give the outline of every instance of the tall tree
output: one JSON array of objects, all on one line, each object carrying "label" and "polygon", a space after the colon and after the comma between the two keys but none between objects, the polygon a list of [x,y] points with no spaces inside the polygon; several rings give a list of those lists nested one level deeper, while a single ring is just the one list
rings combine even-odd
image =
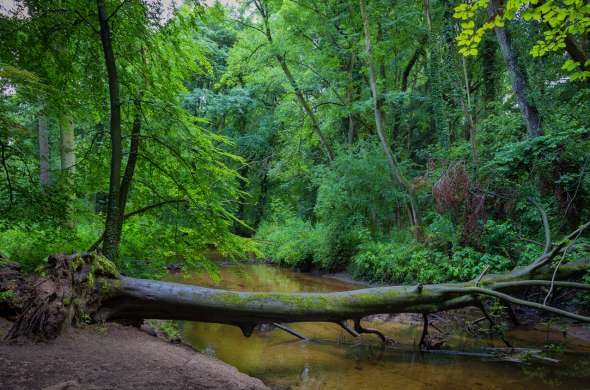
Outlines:
[{"label": "tall tree", "polygon": [[49,130],[46,115],[40,114],[38,121],[38,137],[39,157],[39,161],[40,183],[42,188],[46,188],[49,184],[50,180],[49,175]]},{"label": "tall tree", "polygon": [[117,66],[112,44],[112,39],[110,26],[104,0],[97,0],[98,20],[100,28],[100,34],[107,74],[109,91],[110,107],[110,128],[111,150],[109,189],[108,201],[103,244],[103,252],[107,258],[115,260],[118,256],[119,237],[120,204],[120,199],[122,152],[121,115],[121,106],[119,94],[119,84]]},{"label": "tall tree", "polygon": [[[539,114],[537,107],[531,101],[528,95],[528,89],[526,79],[519,64],[518,58],[512,44],[510,34],[504,26],[495,26],[494,29],[511,82],[513,91],[516,97],[517,103],[525,122],[529,137],[532,138],[543,135],[543,131]],[[488,13],[491,18],[495,18],[500,11],[499,0],[489,0]]]},{"label": "tall tree", "polygon": [[[309,118],[314,132],[318,135],[321,144],[325,152],[326,156],[330,161],[334,160],[334,154],[332,146],[321,129],[320,123],[314,111],[294,77],[288,65],[286,57],[286,53],[277,53],[275,56],[289,83],[293,89],[298,101]],[[254,4],[260,15],[263,21],[263,31],[269,44],[273,44],[273,38],[270,26],[270,9],[267,3],[263,0],[254,0]]]},{"label": "tall tree", "polygon": [[365,0],[359,0],[360,11],[363,22],[363,28],[365,40],[368,74],[370,87],[372,96],[376,130],[381,145],[386,156],[392,178],[403,188],[407,191],[411,210],[411,220],[416,230],[417,237],[421,237],[420,224],[420,218],[417,201],[409,182],[404,176],[400,168],[397,160],[392,151],[385,135],[383,115],[379,101],[380,97],[373,58],[373,52],[371,40],[371,33],[368,15]]}]

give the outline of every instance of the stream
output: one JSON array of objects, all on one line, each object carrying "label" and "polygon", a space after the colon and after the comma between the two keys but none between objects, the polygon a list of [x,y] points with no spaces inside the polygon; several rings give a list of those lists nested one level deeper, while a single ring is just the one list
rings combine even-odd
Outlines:
[{"label": "stream", "polygon": [[[338,325],[326,323],[308,323],[290,324],[292,328],[308,337],[311,341],[302,341],[278,329],[256,330],[250,338],[245,338],[237,327],[191,322],[182,323],[182,339],[198,350],[225,362],[277,389],[343,389],[512,389],[590,389],[590,343],[563,335],[559,330],[519,329],[508,332],[507,337],[516,347],[537,347],[549,344],[557,345],[567,351],[556,356],[560,361],[559,365],[536,364],[521,364],[495,361],[477,356],[462,356],[439,353],[421,353],[414,348],[420,337],[422,325],[414,322],[386,321],[380,318],[362,322],[365,326],[377,328],[402,343],[394,348],[383,348],[374,335],[364,335],[358,339],[351,338]],[[236,290],[291,292],[322,292],[358,289],[365,286],[335,279],[294,272],[273,266],[248,264],[221,267],[219,280],[214,280],[205,273],[168,276],[169,281]],[[458,351],[479,351],[481,347],[503,346],[499,341],[469,337],[457,325],[457,334],[449,335],[446,346]]]}]

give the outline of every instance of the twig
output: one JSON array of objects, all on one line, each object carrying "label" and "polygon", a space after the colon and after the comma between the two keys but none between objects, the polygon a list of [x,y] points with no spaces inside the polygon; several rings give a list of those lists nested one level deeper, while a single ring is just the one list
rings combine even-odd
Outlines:
[{"label": "twig", "polygon": [[466,294],[471,293],[492,296],[508,302],[545,311],[578,321],[590,323],[590,317],[585,316],[573,313],[560,309],[545,305],[516,298],[504,293],[484,288],[473,287],[457,288],[452,288],[452,287],[447,290],[448,293],[455,293]]},{"label": "twig", "polygon": [[541,215],[542,220],[545,234],[545,239],[544,254],[548,254],[551,248],[551,235],[550,228],[547,215],[545,211],[537,201],[531,197],[529,200],[538,210]]},{"label": "twig", "polygon": [[488,271],[490,269],[490,265],[488,264],[481,273],[476,280],[475,285],[477,287],[478,287],[481,280]]},{"label": "twig", "polygon": [[346,320],[343,320],[338,322],[338,324],[347,332],[354,337],[359,337],[360,335],[358,332],[351,328],[350,328],[346,322]]},{"label": "twig", "polygon": [[308,338],[301,334],[297,332],[291,328],[285,325],[274,322],[273,321],[272,325],[302,340],[308,341]]},{"label": "twig", "polygon": [[552,275],[551,284],[550,283],[550,288],[543,302],[543,305],[546,305],[549,299],[553,292],[555,284],[555,280],[557,273],[558,270],[565,258],[567,254],[568,249],[572,247],[575,243],[579,237],[581,233],[581,231],[579,231],[579,232],[570,245],[569,245],[565,248],[561,258],[556,266]]},{"label": "twig", "polygon": [[421,350],[423,348],[421,347],[426,347],[425,343],[426,337],[428,333],[428,324],[429,326],[428,319],[428,315],[424,313],[422,314],[423,318],[423,328],[421,338],[419,344],[418,344]]}]

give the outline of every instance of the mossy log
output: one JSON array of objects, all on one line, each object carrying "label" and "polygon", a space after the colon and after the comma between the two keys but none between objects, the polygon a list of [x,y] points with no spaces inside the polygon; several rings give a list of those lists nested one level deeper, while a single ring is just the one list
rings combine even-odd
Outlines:
[{"label": "mossy log", "polygon": [[[117,279],[101,279],[97,285],[98,293],[103,301],[95,316],[100,320],[174,319],[229,324],[240,327],[245,335],[249,336],[256,325],[260,323],[321,322],[341,323],[351,319],[356,322],[369,315],[383,313],[432,313],[469,306],[481,306],[480,296],[492,296],[508,302],[507,297],[520,301],[507,295],[533,286],[549,286],[553,269],[539,269],[529,273],[520,268],[510,273],[490,275],[465,283],[382,287],[330,293],[282,293],[240,292],[158,281],[121,277]],[[568,279],[578,276],[587,270],[590,265],[588,259],[560,265],[558,272],[559,279]],[[590,322],[589,318],[548,306],[540,305],[539,309],[576,320]],[[555,281],[555,286],[590,290],[590,285],[578,283]],[[529,305],[535,302],[522,301],[512,303]]]},{"label": "mossy log", "polygon": [[[548,298],[556,288],[590,290],[590,284],[569,281],[586,274],[590,268],[590,257],[563,264],[566,254],[588,223],[556,245],[546,245],[543,255],[526,267],[515,268],[512,272],[486,275],[485,271],[477,278],[469,282],[371,288],[349,291],[325,293],[305,293],[241,292],[120,276],[110,261],[95,254],[67,255],[54,255],[49,257],[47,276],[34,283],[29,300],[9,333],[9,337],[52,338],[63,328],[83,317],[103,321],[115,320],[136,323],[146,319],[186,320],[236,325],[241,328],[245,336],[249,336],[256,325],[262,323],[335,322],[355,336],[361,333],[377,334],[384,341],[389,340],[376,330],[363,328],[360,321],[368,315],[387,313],[423,313],[426,320],[428,314],[453,309],[472,306],[483,309],[482,298],[495,298],[507,303],[530,307],[577,321],[590,322],[589,317],[547,305]],[[548,292],[543,304],[518,298],[514,294],[536,287],[546,288]],[[347,320],[354,320],[354,330],[347,325]],[[561,259],[553,264],[556,257]]]}]

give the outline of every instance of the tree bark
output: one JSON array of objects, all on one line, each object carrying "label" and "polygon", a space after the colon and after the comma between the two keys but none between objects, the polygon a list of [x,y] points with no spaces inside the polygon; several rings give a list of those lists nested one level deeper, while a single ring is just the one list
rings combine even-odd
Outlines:
[{"label": "tree bark", "polygon": [[76,225],[73,216],[74,211],[75,191],[74,192],[75,184],[75,166],[76,162],[75,149],[75,139],[74,126],[70,115],[66,114],[62,114],[59,118],[60,136],[60,151],[61,171],[65,192],[67,198],[64,211],[65,219],[65,226],[72,228]]},{"label": "tree bark", "polygon": [[372,48],[370,34],[370,29],[366,7],[364,0],[359,0],[360,9],[363,22],[367,59],[368,74],[370,87],[373,99],[373,105],[375,120],[377,134],[385,154],[393,180],[406,190],[409,199],[412,217],[412,224],[415,225],[417,238],[421,238],[420,224],[420,220],[417,202],[410,184],[403,175],[396,159],[392,152],[385,135],[383,116],[379,103],[380,95],[377,85],[375,69],[373,63]]},{"label": "tree bark", "polygon": [[[330,143],[322,132],[319,121],[309,103],[292,74],[287,64],[285,54],[276,54],[275,57],[284,73],[296,96],[298,101],[311,121],[312,127],[314,131],[317,135],[329,161],[334,161],[334,153]],[[273,40],[269,22],[269,12],[267,6],[260,0],[254,1],[254,3],[263,20],[264,26],[264,33],[269,43],[272,44]]]},{"label": "tree bark", "polygon": [[4,171],[7,184],[7,189],[9,200],[9,205],[12,206],[14,202],[14,192],[11,178],[10,173],[8,168],[6,152],[6,147],[5,143],[0,140],[0,157],[2,165]]},{"label": "tree bark", "polygon": [[362,328],[360,321],[368,315],[386,313],[418,313],[427,314],[453,309],[472,306],[481,308],[483,299],[491,297],[510,304],[525,306],[575,320],[590,323],[590,317],[510,295],[534,288],[546,288],[546,301],[557,287],[590,291],[590,284],[565,281],[585,275],[590,267],[590,257],[554,266],[553,262],[558,256],[562,259],[584,230],[590,227],[589,221],[554,245],[548,241],[548,249],[528,266],[516,268],[508,273],[486,275],[487,268],[477,277],[468,282],[370,288],[343,292],[319,293],[240,292],[120,276],[112,262],[95,254],[52,255],[48,257],[45,277],[28,279],[29,287],[17,289],[28,294],[29,300],[18,297],[21,302],[18,319],[6,336],[12,339],[24,336],[38,340],[56,337],[63,328],[76,321],[80,313],[91,314],[97,321],[120,320],[139,322],[144,319],[173,319],[228,324],[240,327],[248,337],[258,323],[321,322],[334,322],[351,332],[345,323],[350,319],[354,320],[356,333],[376,333],[384,340],[388,339],[377,331]]},{"label": "tree bark", "polygon": [[348,66],[347,77],[346,99],[348,111],[348,126],[347,143],[351,145],[354,143],[356,136],[355,120],[353,110],[353,103],[355,96],[354,71],[356,60],[356,55],[354,47],[351,49],[351,53]]},{"label": "tree bark", "polygon": [[430,11],[430,4],[429,0],[423,0],[423,12],[426,23],[427,31],[427,46],[426,59],[428,71],[428,83],[430,99],[431,119],[431,126],[434,134],[438,133],[440,144],[447,150],[451,141],[450,132],[446,117],[445,104],[443,96],[440,69],[441,64],[439,50],[440,41],[435,39],[433,32],[432,19]]},{"label": "tree bark", "polygon": [[[495,27],[494,29],[501,51],[512,85],[513,92],[515,93],[518,105],[527,127],[529,138],[535,138],[544,134],[543,130],[541,126],[541,122],[537,108],[531,103],[527,93],[527,85],[525,77],[519,65],[517,56],[512,46],[511,38],[509,33],[505,27]],[[491,18],[495,18],[499,11],[499,5],[498,0],[490,0],[488,8],[488,13]]]},{"label": "tree bark", "polygon": [[462,55],[462,64],[464,80],[466,101],[461,96],[461,103],[463,108],[466,125],[468,129],[469,138],[471,149],[472,161],[474,169],[476,173],[478,169],[478,158],[476,134],[476,129],[475,122],[473,118],[472,101],[471,102],[470,84],[467,66],[467,62],[466,58]]},{"label": "tree bark", "polygon": [[395,142],[401,139],[401,117],[405,104],[406,98],[405,94],[408,90],[409,86],[409,78],[411,73],[421,56],[425,54],[424,47],[426,43],[426,38],[420,42],[420,46],[415,50],[407,65],[406,65],[402,74],[401,90],[404,94],[400,102],[398,107],[395,111],[393,116],[392,125],[392,142]]},{"label": "tree bark", "polygon": [[590,66],[585,64],[588,60],[586,54],[583,49],[579,47],[574,38],[569,34],[565,39],[566,49],[572,60],[573,60],[579,63],[579,69],[583,71],[590,71]]},{"label": "tree bark", "polygon": [[60,148],[61,170],[66,176],[70,184],[75,172],[76,157],[75,152],[75,134],[74,125],[70,116],[65,114],[61,115],[59,120],[60,132]]},{"label": "tree bark", "polygon": [[135,102],[135,110],[134,119],[131,132],[131,137],[130,150],[120,187],[119,198],[119,212],[117,224],[117,233],[116,242],[120,242],[122,237],[122,230],[125,218],[125,210],[134,174],[137,161],[141,138],[142,115],[141,106],[142,93]]},{"label": "tree bark", "polygon": [[[239,292],[181,284],[123,277],[116,279],[103,279],[97,284],[103,300],[100,308],[96,314],[96,319],[107,320],[175,319],[230,324],[240,327],[247,337],[258,323],[322,322],[338,323],[350,319],[357,321],[369,315],[384,313],[422,313],[426,314],[464,307],[479,306],[481,302],[478,296],[493,296],[506,302],[515,300],[522,305],[525,301],[507,296],[507,292],[516,292],[532,287],[548,287],[551,283],[549,279],[552,272],[551,268],[524,274],[518,270],[505,274],[491,275],[464,283],[382,287],[331,293],[285,293]],[[559,270],[559,278],[567,278],[583,274],[589,265],[586,260],[562,265]],[[589,318],[572,313],[566,314],[561,310],[533,303],[532,307],[581,321],[590,322]],[[553,282],[556,287],[574,288],[590,290],[590,285],[566,282]]]},{"label": "tree bark", "polygon": [[113,50],[111,32],[107,17],[104,0],[97,0],[98,18],[100,29],[100,35],[108,79],[110,106],[110,125],[111,147],[111,156],[109,190],[108,202],[103,245],[103,252],[108,259],[116,259],[118,256],[118,247],[119,245],[118,236],[120,216],[120,196],[122,153],[121,118],[121,111],[120,104],[118,75],[115,56]]},{"label": "tree bark", "polygon": [[38,119],[38,134],[39,156],[40,183],[42,188],[46,188],[49,184],[49,133],[48,128],[47,119],[44,115],[40,115]]}]

